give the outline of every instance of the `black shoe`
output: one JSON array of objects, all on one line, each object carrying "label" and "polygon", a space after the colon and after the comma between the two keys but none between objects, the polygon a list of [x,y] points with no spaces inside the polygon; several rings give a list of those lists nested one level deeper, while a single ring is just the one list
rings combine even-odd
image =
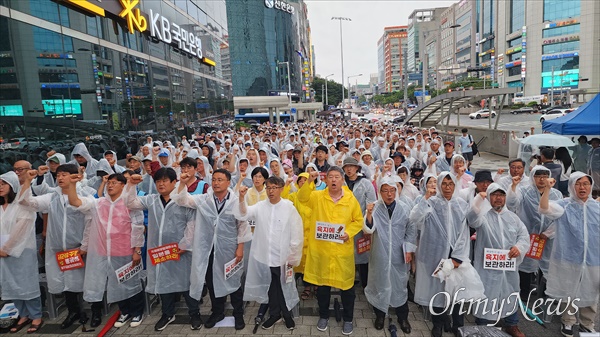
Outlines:
[{"label": "black shoe", "polygon": [[241,330],[245,328],[245,324],[244,319],[242,315],[238,315],[240,316],[234,316],[235,323],[234,328],[235,326],[235,330]]},{"label": "black shoe", "polygon": [[218,314],[212,313],[208,320],[204,323],[204,327],[209,329],[214,327],[216,324],[217,323],[225,318],[224,314]]},{"label": "black shoe", "polygon": [[101,312],[92,312],[91,322],[90,323],[90,327],[94,328],[100,326],[100,325],[102,321],[102,316]]},{"label": "black shoe", "polygon": [[270,329],[275,324],[281,321],[282,317],[279,315],[275,316],[271,316],[262,324],[262,328],[265,329]]},{"label": "black shoe", "polygon": [[411,332],[411,326],[408,320],[404,319],[402,320],[398,319],[399,325],[400,325],[400,329],[406,334],[410,334]]},{"label": "black shoe", "polygon": [[434,337],[442,337],[442,334],[443,326],[434,326],[431,332],[431,336]]},{"label": "black shoe", "polygon": [[60,327],[62,329],[66,329],[68,328],[76,322],[80,320],[80,316],[81,317],[79,313],[68,313],[67,317],[65,319],[62,323]]},{"label": "black shoe", "polygon": [[377,330],[382,330],[384,327],[385,321],[385,317],[383,316],[377,316],[374,322],[374,328]]},{"label": "black shoe", "polygon": [[191,316],[190,317],[191,330],[198,330],[202,327],[203,323],[200,315],[199,313]]},{"label": "black shoe", "polygon": [[449,315],[445,315],[444,318],[444,323],[443,328],[444,332],[450,332],[452,329],[452,323],[451,318]]},{"label": "black shoe", "polygon": [[283,317],[286,327],[289,330],[293,330],[295,327],[296,326],[292,316],[290,315],[288,315]]},{"label": "black shoe", "polygon": [[175,315],[171,316],[167,316],[163,314],[159,321],[155,324],[155,331],[161,331],[165,329],[169,324],[175,321]]}]

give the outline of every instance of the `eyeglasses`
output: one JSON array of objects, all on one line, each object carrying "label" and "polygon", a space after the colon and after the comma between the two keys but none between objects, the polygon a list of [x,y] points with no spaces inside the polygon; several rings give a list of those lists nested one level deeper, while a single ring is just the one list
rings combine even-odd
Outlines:
[{"label": "eyeglasses", "polygon": [[444,187],[453,187],[456,185],[453,182],[449,183],[442,182],[441,186]]},{"label": "eyeglasses", "polygon": [[589,187],[592,185],[588,182],[584,182],[586,183],[576,183],[575,186],[576,188],[585,187]]},{"label": "eyeglasses", "polygon": [[382,189],[381,192],[383,194],[394,193],[397,191],[393,189],[386,190]]},{"label": "eyeglasses", "polygon": [[13,171],[19,173],[23,171],[29,170],[29,168],[13,168]]},{"label": "eyeglasses", "polygon": [[210,180],[214,183],[217,182],[217,183],[221,183],[227,180],[225,179],[214,179]]},{"label": "eyeglasses", "polygon": [[276,186],[274,187],[266,187],[266,190],[270,191],[274,191],[279,189],[282,187]]}]

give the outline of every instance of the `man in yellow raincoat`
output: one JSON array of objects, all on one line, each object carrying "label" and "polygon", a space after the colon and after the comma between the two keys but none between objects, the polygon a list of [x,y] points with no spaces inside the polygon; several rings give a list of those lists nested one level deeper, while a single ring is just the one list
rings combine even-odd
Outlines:
[{"label": "man in yellow raincoat", "polygon": [[327,188],[316,192],[314,182],[319,173],[315,172],[310,173],[309,181],[302,186],[298,192],[298,200],[308,205],[311,210],[311,234],[304,239],[308,241],[308,250],[303,278],[308,282],[318,286],[317,295],[320,317],[317,324],[317,329],[326,332],[328,325],[331,286],[340,289],[343,308],[343,322],[342,333],[347,336],[353,332],[353,312],[355,296],[354,283],[355,274],[354,269],[354,244],[353,237],[362,229],[363,217],[359,203],[350,190],[344,184],[344,173],[341,168],[334,166],[327,171]]}]

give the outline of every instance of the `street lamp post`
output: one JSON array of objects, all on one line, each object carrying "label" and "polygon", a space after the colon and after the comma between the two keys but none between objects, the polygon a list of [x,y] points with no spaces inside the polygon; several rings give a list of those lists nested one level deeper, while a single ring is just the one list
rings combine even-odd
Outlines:
[{"label": "street lamp post", "polygon": [[348,76],[348,85],[349,97],[348,95],[350,105],[352,109],[351,102],[351,98],[350,93],[351,87],[350,82],[350,78],[355,77],[359,77],[363,75],[362,73],[360,74]]},{"label": "street lamp post", "polygon": [[344,103],[344,95],[345,97],[344,90],[344,71],[343,50],[343,40],[342,25],[342,21],[353,21],[349,18],[345,17],[332,17],[331,20],[339,20],[340,24],[340,39],[341,59],[341,67],[342,87],[342,107]]},{"label": "street lamp post", "polygon": [[326,76],[325,77],[325,104],[327,108],[328,106],[328,86],[327,88],[328,82],[328,78],[334,75],[333,73]]}]

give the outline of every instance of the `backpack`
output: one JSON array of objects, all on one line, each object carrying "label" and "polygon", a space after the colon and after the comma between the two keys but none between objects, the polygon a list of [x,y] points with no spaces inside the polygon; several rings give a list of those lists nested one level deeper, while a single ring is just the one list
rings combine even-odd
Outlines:
[{"label": "backpack", "polygon": [[469,137],[472,143],[473,143],[472,148],[472,153],[474,156],[478,154],[479,153],[478,151],[478,147],[476,141],[475,143],[471,135],[469,135]]}]

